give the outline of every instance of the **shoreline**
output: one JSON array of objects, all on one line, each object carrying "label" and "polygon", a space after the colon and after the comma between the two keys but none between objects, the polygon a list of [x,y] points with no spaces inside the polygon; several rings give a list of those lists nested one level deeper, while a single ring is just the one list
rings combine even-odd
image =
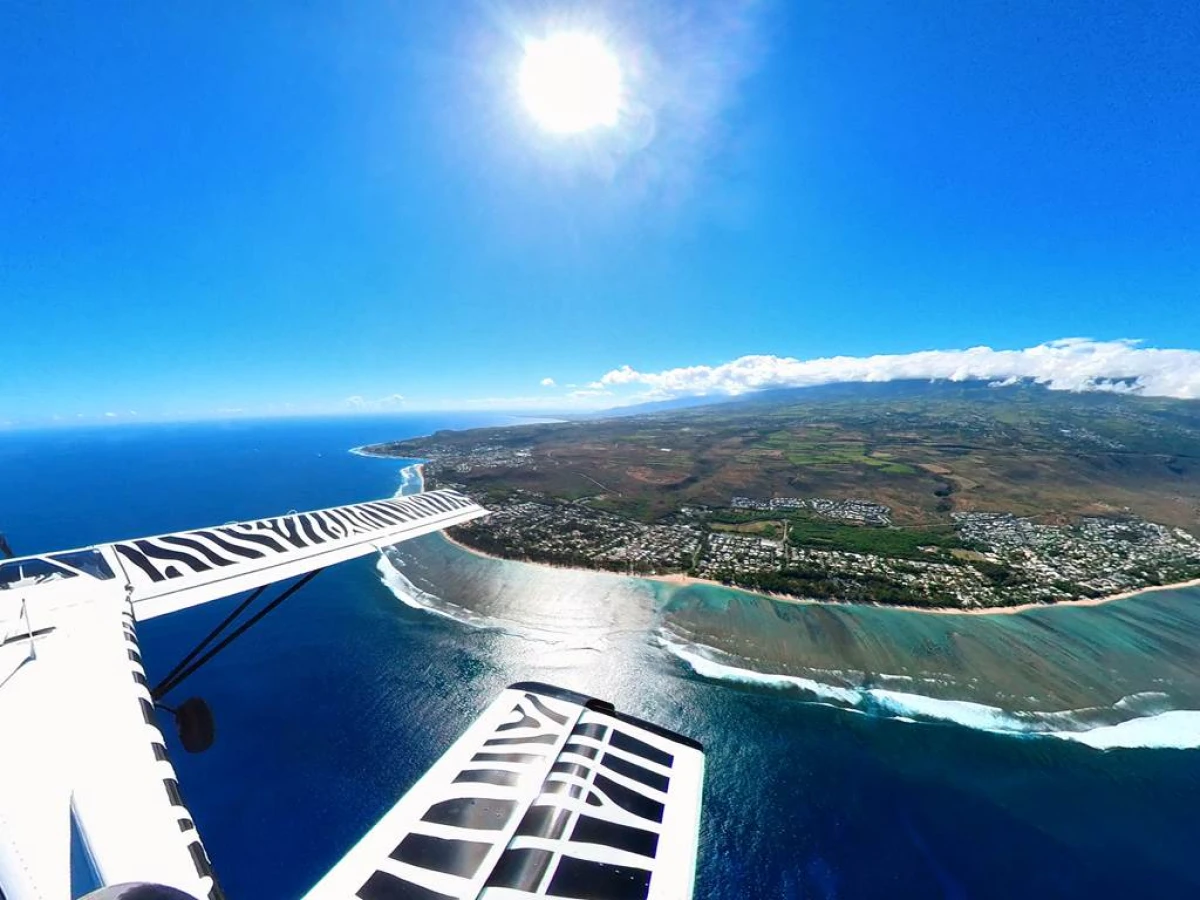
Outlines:
[{"label": "shoreline", "polygon": [[645,580],[655,580],[660,577],[667,576],[651,576],[629,575],[615,571],[603,569],[595,569],[528,560],[512,559],[493,555],[469,546],[457,540],[449,535],[445,530],[438,532],[445,541],[463,551],[488,560],[518,563],[524,565],[540,567],[562,571],[587,573],[594,575],[607,575],[622,578],[635,578]]},{"label": "shoreline", "polygon": [[351,448],[348,452],[353,455],[359,456],[364,458],[381,459],[386,459],[395,461],[399,461],[407,459],[418,460],[416,464],[423,465],[430,461],[424,458],[397,456],[387,454],[370,452],[369,448],[377,445],[363,445],[363,446]]},{"label": "shoreline", "polygon": [[515,560],[486,553],[464,544],[442,531],[442,537],[457,548],[486,559],[506,561],[557,569],[610,575],[626,578],[634,578],[680,586],[701,585],[739,591],[777,601],[803,606],[834,606],[891,610],[938,615],[1008,615],[1037,610],[1060,608],[1094,607],[1148,593],[1200,587],[1200,578],[1164,585],[1155,585],[1096,598],[1082,598],[1051,603],[1027,603],[1008,606],[977,608],[944,608],[872,603],[852,603],[844,601],[819,600],[755,591],[711,580],[675,573],[660,575],[630,575],[602,569],[594,569],[525,560]]}]

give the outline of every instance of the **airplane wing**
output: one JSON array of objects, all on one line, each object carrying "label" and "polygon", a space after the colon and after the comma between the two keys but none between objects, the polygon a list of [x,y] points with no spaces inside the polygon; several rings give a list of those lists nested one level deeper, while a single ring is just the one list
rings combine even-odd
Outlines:
[{"label": "airplane wing", "polygon": [[98,593],[118,592],[132,600],[135,617],[140,621],[289,578],[375,551],[386,546],[486,515],[486,510],[453,490],[439,490],[412,496],[357,504],[124,541],[44,556],[21,558],[0,563],[0,623],[16,614],[15,608],[5,615],[3,596],[28,598],[29,604],[90,599]]},{"label": "airplane wing", "polygon": [[[66,872],[75,878],[75,835],[83,851],[79,872],[97,886],[145,880],[215,900],[223,897],[166,753],[137,640],[136,622],[291,577],[487,514],[467,497],[446,490],[189,531],[0,562],[0,721],[21,723],[14,741],[0,740],[0,900],[67,897]],[[696,858],[704,759],[701,745],[581,694],[524,682],[506,690],[412,789],[309,894],[309,900],[450,900],[455,897],[500,900],[540,896],[604,900],[690,898]],[[45,716],[47,710],[72,709],[72,717]]]},{"label": "airplane wing", "polygon": [[678,900],[691,897],[697,847],[704,764],[703,748],[694,741],[647,722],[616,712],[609,703],[539,683],[518,683],[504,691],[397,804],[308,894],[304,900],[453,900],[460,898],[507,900],[537,896],[599,900]]},{"label": "airplane wing", "polygon": [[142,881],[165,885],[211,900],[223,897],[168,757],[137,637],[136,622],[311,571],[483,515],[487,511],[453,491],[436,492],[176,533],[0,562],[0,900],[66,900],[76,875],[92,887]]}]

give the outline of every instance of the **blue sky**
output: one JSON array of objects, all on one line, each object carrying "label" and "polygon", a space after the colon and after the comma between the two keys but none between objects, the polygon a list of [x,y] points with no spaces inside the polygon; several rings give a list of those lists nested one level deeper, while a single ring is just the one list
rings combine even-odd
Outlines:
[{"label": "blue sky", "polygon": [[[1177,2],[950,3],[824,2],[364,3],[348,4],[11,4],[0,13],[0,310],[5,318],[0,420],[18,425],[82,417],[149,418],[371,409],[601,405],[635,397],[750,388],[835,356],[892,358],[853,377],[890,377],[924,351],[985,347],[1029,353],[982,366],[985,377],[1043,373],[1047,342],[1084,336],[1099,340],[1060,352],[1086,378],[1144,373],[1172,394],[1199,397],[1200,286],[1200,5]],[[522,108],[514,86],[525,40],[565,29],[600,35],[623,66],[626,112],[616,127],[569,137],[542,132]],[[713,376],[747,355],[772,359],[741,380]]]}]

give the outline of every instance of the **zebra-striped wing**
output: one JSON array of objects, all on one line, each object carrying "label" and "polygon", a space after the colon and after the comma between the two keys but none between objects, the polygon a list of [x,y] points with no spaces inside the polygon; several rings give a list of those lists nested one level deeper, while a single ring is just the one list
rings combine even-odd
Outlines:
[{"label": "zebra-striped wing", "polygon": [[306,900],[444,900],[471,898],[502,900],[537,896],[610,900],[677,900],[691,897],[697,849],[704,757],[700,744],[649,723],[616,712],[611,705],[568,691],[533,682],[509,687],[377,825],[308,893]]},{"label": "zebra-striped wing", "polygon": [[452,490],[440,490],[407,497],[363,503],[120,542],[95,548],[125,576],[139,621],[281,580],[372,552],[380,548],[485,515],[487,511],[466,497]]}]

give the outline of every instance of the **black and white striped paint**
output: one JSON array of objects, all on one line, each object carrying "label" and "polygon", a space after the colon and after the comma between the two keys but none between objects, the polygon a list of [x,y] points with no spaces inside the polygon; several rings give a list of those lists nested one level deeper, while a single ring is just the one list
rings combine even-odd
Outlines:
[{"label": "black and white striped paint", "polygon": [[127,601],[122,613],[122,625],[130,674],[134,686],[133,690],[139,705],[155,767],[161,772],[163,789],[171,807],[179,829],[187,844],[187,849],[198,878],[208,885],[207,900],[224,900],[225,896],[217,881],[208,857],[184,800],[173,768],[168,757],[164,740],[154,714],[154,703],[146,677],[136,633],[136,622],[131,603]]},{"label": "black and white striped paint", "polygon": [[453,491],[441,490],[407,497],[355,504],[315,511],[114,543],[113,547],[131,574],[135,572],[154,583],[241,565],[251,562],[269,562],[273,558],[354,538],[368,539],[375,533],[383,534],[409,523],[417,523],[476,507],[470,499]]},{"label": "black and white striped paint", "polygon": [[452,776],[439,798],[431,802],[387,856],[402,865],[377,868],[355,893],[362,900],[381,900],[398,897],[416,897],[436,900],[458,896],[443,891],[458,882],[464,890],[476,880],[487,858],[496,859],[533,785],[539,781],[575,717],[575,711],[527,692],[512,704],[506,717]]},{"label": "black and white striped paint", "polygon": [[615,900],[645,900],[649,892],[668,793],[673,755],[631,734],[630,729],[610,717],[586,710],[577,722],[532,805],[527,810],[512,839],[486,883],[487,887],[504,888],[535,896],[568,897],[601,896]]},{"label": "black and white striped paint", "polygon": [[[426,777],[392,812],[405,812],[391,828],[386,818],[359,847],[377,855],[354,881],[330,876],[307,900],[354,897],[364,900],[452,900],[459,897],[585,897],[638,900],[689,895],[692,860],[671,859],[664,867],[659,848],[666,842],[665,815],[669,805],[690,806],[684,838],[694,851],[701,769],[692,766],[674,794],[671,787],[679,752],[703,759],[699,745],[646,724],[608,712],[604,705],[586,706],[590,699],[544,685],[514,685],[476,725],[492,722],[485,731],[466,735],[447,755],[454,766]],[[381,829],[391,835],[387,842],[371,839]]]}]

